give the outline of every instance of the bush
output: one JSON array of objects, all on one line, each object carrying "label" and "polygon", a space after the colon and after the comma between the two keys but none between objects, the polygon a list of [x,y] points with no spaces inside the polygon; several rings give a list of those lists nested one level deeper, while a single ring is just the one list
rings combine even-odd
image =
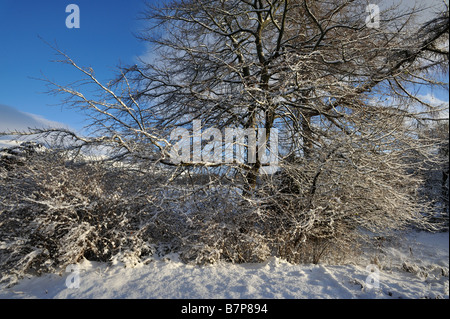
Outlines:
[{"label": "bush", "polygon": [[[234,263],[264,262],[273,256],[295,263],[343,262],[356,253],[364,230],[382,233],[408,226],[415,221],[427,225],[420,217],[412,200],[414,195],[405,192],[401,201],[393,197],[389,183],[377,184],[358,170],[342,160],[330,160],[325,162],[296,160],[284,164],[280,173],[260,180],[261,185],[251,193],[244,191],[236,179],[229,183],[226,175],[195,175],[153,167],[143,168],[136,164],[119,165],[68,160],[66,155],[43,149],[31,152],[22,152],[17,148],[13,154],[21,154],[19,161],[11,160],[11,152],[7,152],[7,165],[0,166],[0,260],[1,282],[11,285],[25,275],[64,271],[68,265],[74,264],[85,258],[91,261],[124,263],[128,267],[147,260],[154,254],[178,253],[184,262],[199,264],[215,263],[221,260]],[[167,179],[168,173],[179,178]]]},{"label": "bush", "polygon": [[2,282],[13,283],[27,273],[40,274],[48,272],[63,271],[68,265],[77,263],[83,258],[95,261],[109,261],[114,257],[128,261],[151,254],[152,246],[150,241],[141,236],[146,230],[146,226],[140,218],[147,213],[151,203],[146,193],[138,192],[138,188],[146,186],[133,182],[117,170],[97,164],[69,163],[63,157],[45,152],[32,156],[24,166],[18,166],[2,175],[0,190],[1,205],[0,210],[0,269],[3,275]]}]

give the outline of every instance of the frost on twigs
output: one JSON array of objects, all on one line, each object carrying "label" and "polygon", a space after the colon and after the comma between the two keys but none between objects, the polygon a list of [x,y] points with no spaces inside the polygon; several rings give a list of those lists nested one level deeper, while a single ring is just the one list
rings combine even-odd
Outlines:
[{"label": "frost on twigs", "polygon": [[139,212],[144,212],[148,203],[147,198],[138,192],[132,195],[134,184],[127,184],[126,178],[121,180],[115,169],[80,163],[76,164],[70,163],[61,156],[46,152],[29,158],[26,165],[17,167],[9,171],[0,186],[1,205],[0,210],[0,232],[1,236],[0,255],[0,267],[2,274],[2,282],[13,281],[27,273],[38,274],[49,272],[64,272],[65,267],[71,264],[75,264],[84,258],[93,261],[107,262],[115,255],[120,256],[125,252],[139,256],[151,254],[151,245],[139,235],[146,230],[146,225],[141,223]]}]

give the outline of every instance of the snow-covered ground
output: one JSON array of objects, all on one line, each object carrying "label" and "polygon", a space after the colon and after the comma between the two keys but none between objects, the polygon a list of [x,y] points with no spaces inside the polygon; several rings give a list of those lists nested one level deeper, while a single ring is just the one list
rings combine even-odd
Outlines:
[{"label": "snow-covered ground", "polygon": [[342,299],[361,298],[367,299],[388,298],[449,298],[449,233],[434,233],[417,232],[402,236],[400,240],[385,240],[379,249],[367,252],[352,264],[344,265],[293,265],[278,259],[273,259],[266,263],[235,265],[225,263],[203,267],[183,264],[174,257],[153,260],[134,268],[125,268],[121,265],[114,266],[86,261],[79,266],[79,274],[75,272],[26,278],[12,288],[0,290],[0,298],[55,298],[100,299],[104,298],[119,299],[259,299],[298,299],[307,298],[321,299],[338,298]]}]

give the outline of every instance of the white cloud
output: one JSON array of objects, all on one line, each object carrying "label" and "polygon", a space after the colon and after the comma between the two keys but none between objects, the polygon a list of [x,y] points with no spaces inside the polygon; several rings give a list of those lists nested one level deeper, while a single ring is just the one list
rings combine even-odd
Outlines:
[{"label": "white cloud", "polygon": [[56,128],[54,127],[60,128],[62,127],[67,128],[67,125],[60,123],[48,120],[43,117],[39,115],[29,113],[21,112],[10,106],[0,105],[0,132],[19,131],[26,131],[31,128],[50,128],[48,127]]},{"label": "white cloud", "polygon": [[445,101],[440,99],[436,97],[431,93],[427,93],[426,95],[419,95],[416,97],[434,107],[435,107],[441,110],[436,114],[436,118],[445,119],[445,118],[449,119],[449,100]]},{"label": "white cloud", "polygon": [[39,115],[24,112],[24,114],[31,116],[34,119],[39,123],[45,127],[58,128],[68,128],[68,126],[59,122],[49,120]]},{"label": "white cloud", "polygon": [[435,97],[433,94],[429,93],[425,94],[427,95],[418,95],[419,98],[430,104],[434,106],[444,106],[448,107],[449,105],[449,101],[445,101]]},{"label": "white cloud", "polygon": [[[29,113],[21,112],[10,106],[0,105],[0,132],[5,132],[20,131],[25,132],[30,129],[39,128],[68,128],[68,126],[64,124],[46,119],[39,115]],[[0,136],[0,148],[9,147],[17,145],[17,142],[13,141],[13,136]]]},{"label": "white cloud", "polygon": [[416,24],[422,24],[437,16],[435,15],[445,10],[446,6],[448,6],[449,2],[448,0],[429,0],[425,1],[421,0],[379,0],[377,4],[383,9],[398,6],[398,11],[406,11],[410,10],[414,8],[421,11],[417,14],[416,19]]}]

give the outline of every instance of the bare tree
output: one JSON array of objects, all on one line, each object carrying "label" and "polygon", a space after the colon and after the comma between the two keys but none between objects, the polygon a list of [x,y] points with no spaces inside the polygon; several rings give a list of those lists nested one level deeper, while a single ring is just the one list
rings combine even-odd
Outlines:
[{"label": "bare tree", "polygon": [[136,81],[140,90],[136,98],[151,104],[155,122],[162,127],[184,126],[194,119],[201,120],[204,126],[254,128],[264,128],[268,138],[272,129],[279,128],[283,133],[280,143],[282,170],[280,178],[260,176],[261,164],[258,160],[242,169],[246,189],[255,190],[258,205],[266,210],[267,225],[278,225],[262,232],[281,239],[289,228],[280,249],[290,249],[289,256],[295,256],[306,239],[343,238],[360,226],[378,231],[402,227],[412,220],[421,221],[428,204],[420,199],[418,192],[423,182],[416,173],[424,163],[411,158],[411,149],[430,159],[429,148],[436,143],[431,139],[418,144],[415,124],[431,119],[441,110],[420,99],[414,92],[420,87],[447,87],[447,83],[439,82],[439,72],[448,68],[448,45],[444,42],[448,34],[448,9],[423,25],[416,25],[415,18],[423,11],[419,8],[404,10],[400,7],[391,7],[380,13],[381,21],[379,28],[368,28],[365,1],[331,1],[324,3],[309,1],[286,1],[175,1],[160,8],[150,7],[145,16],[151,26],[141,37],[152,44],[158,58],[155,63],[147,63],[129,70],[130,77]]},{"label": "bare tree", "polygon": [[[191,184],[190,198],[199,203],[198,220],[205,229],[222,231],[231,225],[238,242],[249,236],[265,242],[263,246],[248,248],[277,254],[294,261],[318,261],[327,249],[334,245],[347,246],[362,228],[378,232],[401,228],[414,221],[428,226],[426,219],[429,203],[420,199],[419,192],[423,180],[418,172],[425,166],[422,159],[434,160],[429,152],[436,141],[417,138],[416,123],[435,119],[432,115],[442,110],[420,99],[414,92],[421,87],[449,87],[439,76],[448,66],[448,9],[423,25],[417,25],[413,19],[422,12],[420,8],[404,10],[400,7],[392,7],[380,12],[380,25],[374,29],[367,22],[367,1],[249,0],[176,0],[158,7],[149,6],[143,16],[150,26],[139,37],[152,45],[154,60],[123,68],[116,80],[104,85],[98,81],[93,70],[80,67],[64,53],[55,47],[63,62],[73,66],[83,74],[87,83],[98,87],[101,96],[88,97],[75,85],[61,85],[48,80],[53,92],[67,95],[66,104],[85,111],[91,118],[90,126],[97,137],[83,138],[67,131],[32,131],[77,141],[70,146],[76,149],[96,145],[106,146],[113,151],[112,159],[129,159],[137,163],[169,166],[172,181],[179,177]],[[246,138],[246,161],[211,162],[195,152],[189,155],[190,160],[174,163],[170,150],[175,146],[170,134],[177,128],[190,128],[194,120],[199,120],[204,128],[231,128],[252,129],[267,142],[273,130],[279,129],[279,173],[272,175],[262,174],[261,147],[254,161],[250,161],[251,137]],[[238,210],[246,221],[236,219],[234,214],[228,219],[201,204],[198,193],[208,196],[219,187],[223,190],[241,189],[228,198],[241,204],[226,206],[231,210]],[[230,253],[231,244],[222,237],[219,252],[234,261],[252,260],[236,249]],[[212,247],[220,241],[216,238],[208,237]],[[209,211],[213,217],[202,215],[201,210]],[[201,172],[208,173],[204,179],[199,178]]]}]

